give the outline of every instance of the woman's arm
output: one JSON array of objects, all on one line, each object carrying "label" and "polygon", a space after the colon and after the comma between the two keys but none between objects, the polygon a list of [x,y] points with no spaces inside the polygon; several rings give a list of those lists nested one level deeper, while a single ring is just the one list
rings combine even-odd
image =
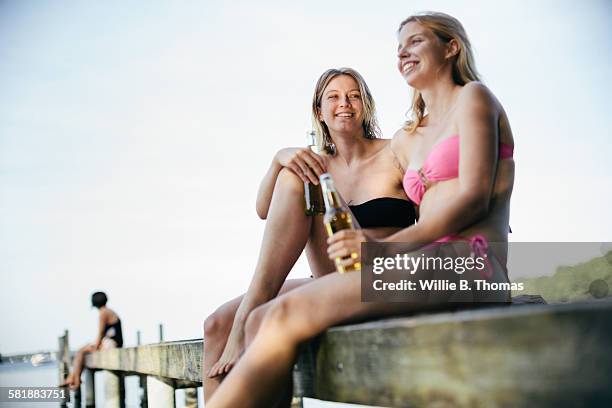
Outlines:
[{"label": "woman's arm", "polygon": [[459,187],[456,196],[436,207],[436,214],[420,221],[416,224],[398,232],[383,240],[389,242],[407,242],[413,244],[415,248],[434,241],[444,236],[456,233],[482,219],[487,215],[496,172],[499,139],[498,128],[498,120],[500,113],[498,102],[488,89],[480,83],[473,82],[464,86],[458,102],[458,131],[460,136]]},{"label": "woman's arm", "polygon": [[256,203],[256,212],[261,219],[266,219],[277,178],[280,171],[283,167],[287,167],[305,182],[311,182],[318,185],[318,176],[326,171],[326,163],[324,158],[314,153],[308,148],[286,148],[278,151],[274,157],[270,166],[260,185],[257,196]]},{"label": "woman's arm", "polygon": [[271,164],[263,179],[260,184],[256,200],[256,212],[261,219],[266,219],[274,188],[278,175],[282,167],[274,158]]}]

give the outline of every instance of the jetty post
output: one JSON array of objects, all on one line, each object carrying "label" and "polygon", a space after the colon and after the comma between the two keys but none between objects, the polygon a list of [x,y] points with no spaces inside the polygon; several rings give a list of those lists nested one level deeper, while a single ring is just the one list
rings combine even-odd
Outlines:
[{"label": "jetty post", "polygon": [[[65,330],[63,335],[59,337],[58,341],[59,341],[58,365],[59,375],[59,384],[63,383],[68,376],[70,368],[70,356],[69,343],[68,336],[69,338],[68,330]],[[65,408],[67,407],[68,397],[60,403],[60,407]],[[69,392],[68,387],[62,387],[68,392]]]}]

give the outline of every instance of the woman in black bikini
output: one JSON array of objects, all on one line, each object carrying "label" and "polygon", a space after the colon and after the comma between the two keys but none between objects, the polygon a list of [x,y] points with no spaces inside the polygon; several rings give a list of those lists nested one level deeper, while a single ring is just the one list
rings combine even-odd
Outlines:
[{"label": "woman in black bikini", "polygon": [[[327,237],[321,216],[305,216],[304,211],[304,181],[318,182],[318,176],[325,172],[331,172],[338,190],[349,205],[360,227],[367,230],[369,235],[382,238],[415,223],[414,207],[407,199],[402,187],[402,172],[390,147],[390,140],[380,139],[373,98],[363,78],[354,70],[346,68],[328,70],[319,78],[313,98],[312,112],[314,125],[328,152],[321,156],[305,148],[287,148],[278,152],[261,184],[257,200],[257,213],[263,219],[267,219],[259,260],[247,293],[223,305],[207,318],[204,327],[204,355],[202,368],[205,400],[210,398],[224,376],[228,373],[244,350],[245,335],[248,330],[245,323],[251,311],[279,295],[312,283],[335,270],[333,262],[327,257]],[[314,279],[285,280],[287,276],[304,248]]]},{"label": "woman in black bikini", "polygon": [[102,292],[95,292],[91,298],[92,306],[99,309],[99,329],[98,334],[94,343],[82,347],[75,355],[72,371],[61,386],[69,386],[74,390],[79,388],[81,383],[81,373],[83,369],[85,356],[102,348],[119,348],[123,346],[123,342],[121,322],[117,314],[106,306],[107,300],[106,294]]}]

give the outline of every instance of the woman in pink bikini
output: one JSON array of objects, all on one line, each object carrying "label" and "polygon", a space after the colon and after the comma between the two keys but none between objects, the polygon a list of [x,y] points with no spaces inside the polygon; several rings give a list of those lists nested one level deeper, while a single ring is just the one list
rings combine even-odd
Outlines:
[{"label": "woman in pink bikini", "polygon": [[[463,279],[486,279],[490,282],[508,282],[505,266],[510,202],[514,178],[513,140],[507,117],[501,105],[490,91],[479,82],[469,41],[461,24],[453,17],[440,13],[424,13],[409,17],[400,24],[398,36],[398,69],[414,92],[411,120],[395,134],[391,146],[404,171],[403,185],[408,197],[418,205],[419,222],[385,238],[385,242],[406,242],[407,249],[433,248],[443,255],[469,256],[471,252],[487,258],[486,268],[476,273],[463,275]],[[288,383],[298,344],[339,323],[410,312],[417,307],[414,303],[361,303],[361,273],[330,273],[309,284],[293,290],[255,309],[249,316],[246,326],[246,351],[206,406],[213,407],[276,406],[280,387]],[[327,241],[330,260],[360,251],[360,243],[372,239],[359,230],[345,231],[337,233]],[[510,300],[508,291],[496,291],[488,294],[487,300],[503,302]],[[444,249],[444,242],[464,243],[464,253]],[[346,259],[346,264],[354,262],[359,259]]]}]

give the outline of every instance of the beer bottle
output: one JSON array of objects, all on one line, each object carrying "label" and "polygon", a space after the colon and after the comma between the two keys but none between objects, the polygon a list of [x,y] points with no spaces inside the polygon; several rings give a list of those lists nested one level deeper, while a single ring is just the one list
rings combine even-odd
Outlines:
[{"label": "beer bottle", "polygon": [[[348,208],[341,202],[340,197],[336,189],[332,178],[329,173],[325,173],[320,176],[320,183],[322,187],[326,211],[323,219],[328,235],[331,236],[336,232],[345,229],[354,229],[351,214]],[[349,266],[345,267],[339,265],[341,258],[335,258],[336,269],[340,273],[359,270],[361,269],[361,263],[357,262]],[[356,252],[342,259],[347,259],[351,257],[357,257]]]},{"label": "beer bottle", "polygon": [[[315,185],[309,182],[304,182],[305,202],[305,214],[309,216],[316,215],[323,215],[325,212],[325,205],[323,200],[323,196],[320,183],[319,185]],[[307,132],[307,138],[308,146],[314,153],[319,154],[321,153],[320,143],[317,143],[316,133],[314,130]]]}]

